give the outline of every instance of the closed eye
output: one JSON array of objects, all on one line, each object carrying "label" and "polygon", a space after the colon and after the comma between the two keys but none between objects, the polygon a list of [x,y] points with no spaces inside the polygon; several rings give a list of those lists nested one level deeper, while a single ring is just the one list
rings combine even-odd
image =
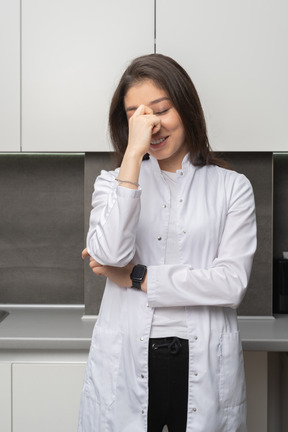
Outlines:
[{"label": "closed eye", "polygon": [[169,111],[170,108],[168,108],[166,109],[161,111],[155,112],[155,115],[161,115]]}]

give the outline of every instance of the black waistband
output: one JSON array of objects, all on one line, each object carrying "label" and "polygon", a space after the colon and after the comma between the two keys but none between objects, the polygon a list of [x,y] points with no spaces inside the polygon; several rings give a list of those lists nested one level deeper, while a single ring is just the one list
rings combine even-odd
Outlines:
[{"label": "black waistband", "polygon": [[188,349],[188,341],[189,340],[176,337],[168,337],[164,338],[150,338],[149,344],[150,348],[156,351],[156,350],[161,349],[168,349],[168,351],[172,354],[177,354],[184,348]]}]

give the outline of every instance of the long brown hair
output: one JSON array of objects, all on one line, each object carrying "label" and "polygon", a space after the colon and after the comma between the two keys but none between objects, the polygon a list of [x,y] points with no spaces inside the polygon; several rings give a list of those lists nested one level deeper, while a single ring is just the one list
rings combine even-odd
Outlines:
[{"label": "long brown hair", "polygon": [[109,118],[109,125],[111,141],[118,157],[118,162],[120,163],[125,153],[128,141],[128,123],[124,105],[124,98],[130,87],[140,82],[148,79],[153,81],[157,86],[166,92],[181,118],[185,132],[191,163],[196,166],[203,166],[209,164],[221,166],[227,168],[228,164],[223,160],[217,157],[210,148],[207,132],[205,118],[198,94],[192,81],[187,73],[176,61],[169,57],[159,54],[152,54],[139,57],[133,60],[122,76],[113,96],[110,107]]}]

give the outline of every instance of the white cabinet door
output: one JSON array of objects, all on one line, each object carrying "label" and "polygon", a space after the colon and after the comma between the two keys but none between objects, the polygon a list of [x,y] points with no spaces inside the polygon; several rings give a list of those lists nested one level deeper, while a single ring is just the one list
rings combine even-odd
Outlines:
[{"label": "white cabinet door", "polygon": [[13,393],[13,432],[77,432],[79,405],[86,364],[13,364],[12,368],[13,380],[12,395]]},{"label": "white cabinet door", "polygon": [[178,0],[156,0],[156,28],[157,32],[156,41],[157,52],[172,56],[188,71],[200,95],[207,120],[210,141],[214,150],[239,151],[288,151],[288,130],[287,126],[288,108],[288,58],[287,54],[288,36],[288,0],[244,0],[240,1],[224,0]]},{"label": "white cabinet door", "polygon": [[268,401],[268,383],[267,379],[268,375],[268,352],[246,351],[244,354],[245,372],[246,376],[247,398],[247,427],[248,431],[256,431],[267,432],[268,428],[267,421],[267,413],[269,412]]},{"label": "white cabinet door", "polygon": [[1,60],[0,73],[0,152],[9,152],[20,151],[20,0],[15,0],[3,1],[0,1],[0,56]]},{"label": "white cabinet door", "polygon": [[126,0],[122,2],[118,0],[97,1],[93,0],[25,0],[22,5],[22,129],[23,151],[43,152],[80,151],[105,151],[110,150],[107,137],[107,124],[108,108],[113,91],[122,73],[130,61],[136,56],[152,52],[154,48],[154,0]]},{"label": "white cabinet door", "polygon": [[0,426],[1,432],[11,432],[11,374],[11,363],[0,363],[0,381],[1,385],[0,392]]}]

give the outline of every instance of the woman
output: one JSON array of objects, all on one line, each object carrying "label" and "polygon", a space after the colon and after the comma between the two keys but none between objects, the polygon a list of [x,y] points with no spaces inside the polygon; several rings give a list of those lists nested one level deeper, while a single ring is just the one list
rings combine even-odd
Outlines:
[{"label": "woman", "polygon": [[107,282],[96,326],[94,330],[85,379],[80,412],[79,432],[161,432],[164,425],[168,425],[169,432],[225,432],[246,431],[245,384],[242,349],[238,331],[236,311],[245,293],[256,247],[256,228],[253,193],[250,183],[244,176],[226,168],[224,163],[216,158],[209,147],[204,116],[197,93],[187,73],[171,58],[156,53],[135,59],[124,73],[112,99],[109,119],[112,142],[120,159],[120,168],[110,172],[102,171],[95,184],[87,243],[83,258],[90,256],[90,265],[95,275],[107,275]]}]

